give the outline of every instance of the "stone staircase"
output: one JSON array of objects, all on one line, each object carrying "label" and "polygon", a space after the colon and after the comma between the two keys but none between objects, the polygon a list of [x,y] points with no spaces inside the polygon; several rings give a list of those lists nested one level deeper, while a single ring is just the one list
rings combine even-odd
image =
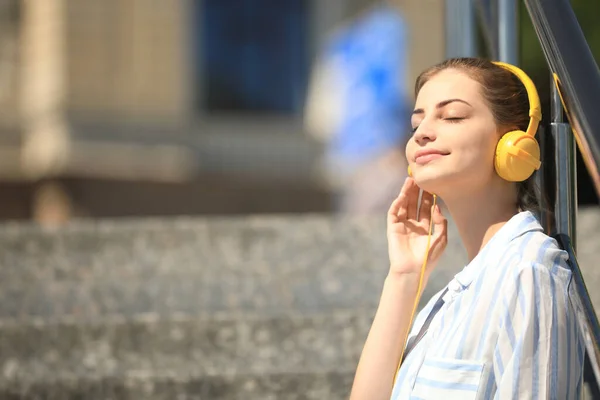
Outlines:
[{"label": "stone staircase", "polygon": [[[376,307],[387,266],[384,218],[340,218],[318,215],[201,218],[131,219],[76,222],[66,228],[50,230],[26,224],[5,224],[0,227],[0,399],[224,399],[347,399],[355,368]],[[580,211],[579,257],[590,289],[600,278],[591,261],[600,243],[596,227],[600,214],[596,209]],[[427,298],[441,288],[465,263],[455,229],[451,224],[448,248],[423,297]]]}]

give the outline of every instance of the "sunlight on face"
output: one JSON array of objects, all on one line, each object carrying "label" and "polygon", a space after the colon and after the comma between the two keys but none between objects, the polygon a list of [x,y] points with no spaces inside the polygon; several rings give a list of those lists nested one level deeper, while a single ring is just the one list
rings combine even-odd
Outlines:
[{"label": "sunlight on face", "polygon": [[418,95],[411,121],[414,132],[406,147],[406,155],[412,169],[414,178],[420,187],[430,192],[443,196],[444,192],[460,190],[465,185],[485,185],[494,175],[493,157],[498,139],[497,130],[492,113],[481,93],[480,84],[460,71],[448,69],[438,73],[423,86]]}]

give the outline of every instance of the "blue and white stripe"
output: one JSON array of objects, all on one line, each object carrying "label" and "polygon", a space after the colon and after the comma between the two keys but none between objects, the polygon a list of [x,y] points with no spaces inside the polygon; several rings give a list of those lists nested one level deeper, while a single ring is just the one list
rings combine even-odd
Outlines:
[{"label": "blue and white stripe", "polygon": [[[408,355],[399,372],[392,395],[393,400],[416,399],[581,399],[585,348],[583,340],[568,294],[571,272],[567,265],[568,255],[559,248],[555,240],[544,234],[541,226],[531,212],[520,212],[501,228],[479,253],[448,285],[448,290],[444,296],[445,303],[432,321],[427,333]],[[418,315],[409,338],[417,334],[442,291],[434,296]]]}]

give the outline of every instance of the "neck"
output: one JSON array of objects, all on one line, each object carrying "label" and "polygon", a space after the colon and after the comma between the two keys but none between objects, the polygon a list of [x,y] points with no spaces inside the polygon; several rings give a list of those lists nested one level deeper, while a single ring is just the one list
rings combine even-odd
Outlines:
[{"label": "neck", "polygon": [[514,191],[504,185],[499,185],[496,189],[488,187],[465,194],[444,196],[444,201],[456,225],[467,253],[469,262],[473,260],[479,252],[489,241],[500,228],[518,212],[514,201],[515,195]]}]

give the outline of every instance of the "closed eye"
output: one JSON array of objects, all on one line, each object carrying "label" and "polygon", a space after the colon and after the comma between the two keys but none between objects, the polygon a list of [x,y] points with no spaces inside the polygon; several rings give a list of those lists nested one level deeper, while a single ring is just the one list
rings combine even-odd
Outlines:
[{"label": "closed eye", "polygon": [[[451,117],[449,118],[444,118],[445,121],[449,121],[451,123],[458,123],[463,120],[467,118],[463,117]],[[417,127],[412,128],[412,133],[414,134],[418,128],[420,126],[415,126]]]}]

